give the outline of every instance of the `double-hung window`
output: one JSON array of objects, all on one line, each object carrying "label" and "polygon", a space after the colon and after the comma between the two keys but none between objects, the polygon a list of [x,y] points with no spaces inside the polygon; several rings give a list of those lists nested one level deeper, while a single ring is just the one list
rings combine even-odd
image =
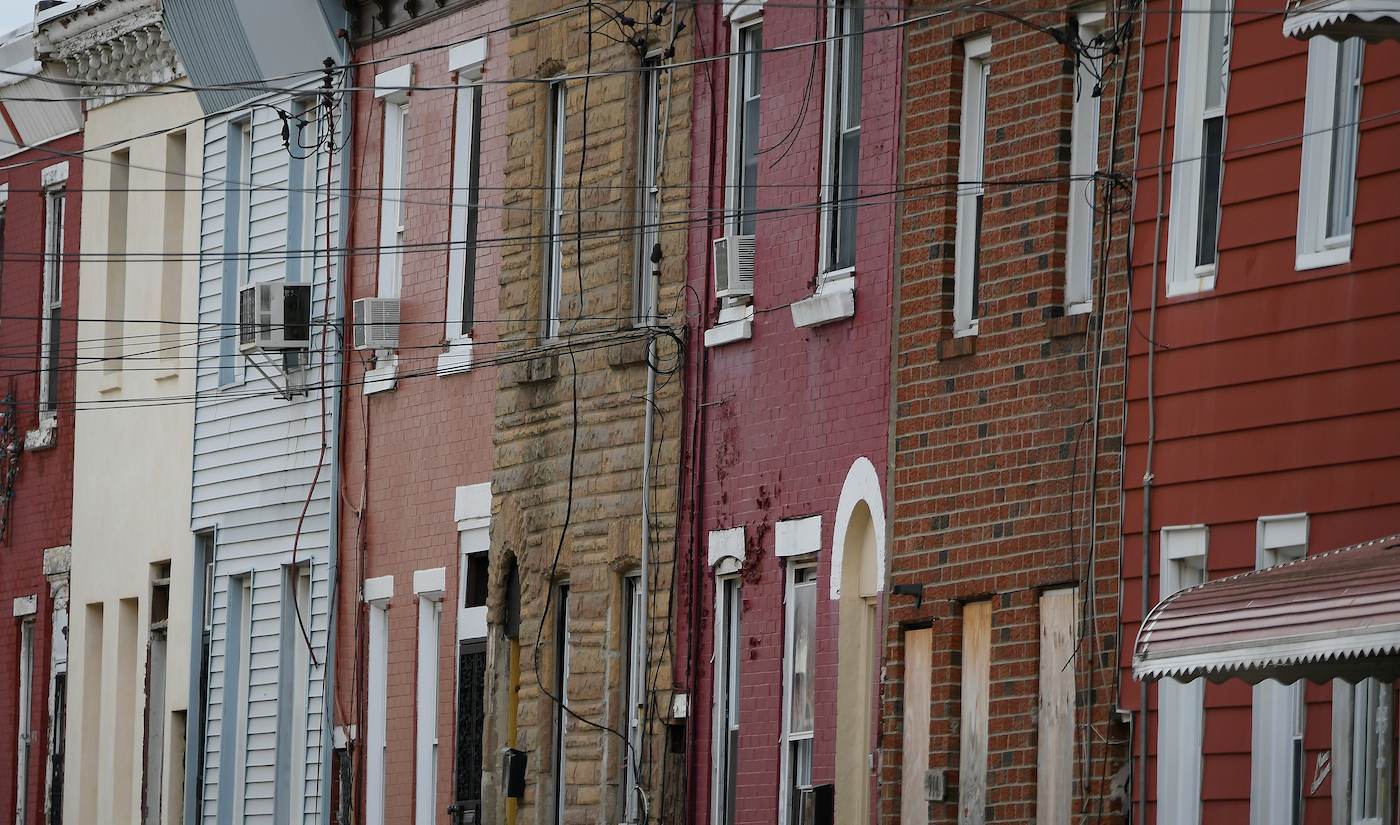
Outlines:
[{"label": "double-hung window", "polygon": [[[1253,686],[1252,712],[1250,825],[1301,825],[1304,759],[1303,736],[1303,681],[1285,684],[1275,680],[1267,680]],[[1307,514],[1262,517],[1257,521],[1256,569],[1264,569],[1302,559],[1306,551],[1308,523]]]},{"label": "double-hung window", "polygon": [[1167,255],[1168,296],[1213,289],[1216,277],[1225,145],[1225,117],[1229,72],[1232,0],[1185,0],[1181,22],[1172,176],[1170,232]]},{"label": "double-hung window", "polygon": [[[1158,821],[1178,825],[1198,825],[1201,821],[1201,797],[1204,694],[1204,679],[1198,679],[1186,685],[1173,680],[1162,680],[1158,686]],[[1160,533],[1161,572],[1160,599],[1206,581],[1206,559],[1208,531],[1205,526],[1164,527]]]},{"label": "double-hung window", "polygon": [[29,805],[27,799],[29,782],[29,770],[34,741],[34,731],[32,723],[35,652],[35,623],[32,617],[21,619],[18,670],[18,723],[15,786],[16,795],[15,825],[26,825]]},{"label": "double-hung window", "polygon": [[955,239],[954,286],[954,335],[959,336],[978,334],[980,312],[981,258],[980,251],[984,204],[985,146],[991,39],[985,36],[965,41],[961,118],[959,132],[959,161]]},{"label": "double-hung window", "polygon": [[453,49],[449,54],[450,66],[457,74],[453,160],[453,182],[450,237],[451,245],[448,276],[445,339],[451,349],[462,355],[468,354],[475,314],[475,291],[480,200],[481,126],[483,89],[481,82],[486,54],[486,39],[480,38]]},{"label": "double-hung window", "polygon": [[1390,812],[1392,806],[1394,735],[1394,685],[1371,677],[1353,684],[1340,680],[1333,681],[1333,822],[1348,825],[1382,825],[1391,821]]},{"label": "double-hung window", "polygon": [[568,699],[572,641],[569,617],[569,601],[570,587],[567,581],[557,585],[556,599],[554,680],[551,691],[554,697],[553,722],[554,722],[552,776],[553,809],[552,816],[555,825],[564,825],[567,811],[567,769],[566,762],[568,723],[567,703]]},{"label": "double-hung window", "polygon": [[1296,268],[1300,270],[1345,263],[1350,260],[1355,198],[1363,52],[1363,42],[1357,37],[1339,43],[1324,36],[1309,40],[1308,70],[1300,181]]},{"label": "double-hung window", "polygon": [[229,332],[237,328],[239,291],[248,282],[251,223],[250,200],[252,196],[252,160],[253,126],[251,117],[228,122],[225,140],[224,229],[224,257],[222,274],[224,298],[222,310],[222,331],[219,335],[219,384],[224,387],[240,380],[243,372],[236,359],[236,337]]},{"label": "double-hung window", "polygon": [[812,787],[815,692],[816,632],[816,567],[808,565],[790,568],[787,575],[786,592],[785,657],[785,689],[783,706],[782,775],[779,804],[781,825],[812,825],[803,820],[803,797]]},{"label": "double-hung window", "polygon": [[822,274],[823,287],[849,278],[854,270],[857,238],[856,213],[859,184],[863,38],[863,7],[860,0],[833,0],[829,11],[826,56],[826,118],[823,138]]},{"label": "double-hung window", "polygon": [[383,128],[381,151],[380,223],[377,288],[378,298],[400,298],[402,285],[406,215],[405,205],[409,116],[408,88],[412,85],[413,64],[406,64],[375,76],[375,95],[382,100]]},{"label": "double-hung window", "polygon": [[318,114],[319,104],[317,98],[305,98],[295,101],[289,136],[290,146],[287,155],[288,194],[287,199],[286,253],[286,278],[289,283],[313,279],[317,243],[315,236],[320,154]]},{"label": "double-hung window", "polygon": [[562,79],[548,85],[546,148],[545,189],[546,201],[544,234],[542,239],[543,263],[541,301],[543,322],[542,331],[543,338],[550,339],[559,335],[562,296],[564,193],[567,88]]},{"label": "double-hung window", "polygon": [[62,164],[63,178],[51,182],[50,170],[45,170],[44,211],[45,225],[39,387],[39,405],[41,426],[53,427],[58,415],[60,375],[59,370],[62,291],[63,248],[65,229],[67,163]]},{"label": "double-hung window", "polygon": [[[393,586],[391,577],[383,577],[364,584],[365,598],[369,605],[365,754],[365,825],[384,825],[386,818],[386,779],[388,668],[390,659],[389,630],[389,600]],[[386,591],[371,595],[371,589]]]},{"label": "double-hung window", "polygon": [[729,217],[727,229],[730,235],[752,235],[756,233],[757,211],[761,75],[763,39],[761,17],[754,16],[742,21],[731,22],[733,33],[733,54],[730,67],[730,114],[727,204]]},{"label": "double-hung window", "polygon": [[736,576],[728,576],[717,581],[714,688],[714,709],[715,723],[712,749],[713,793],[713,825],[733,825],[736,821],[738,742],[740,715],[739,679],[741,658],[740,627],[740,579]]},{"label": "double-hung window", "polygon": [[622,778],[624,822],[639,822],[638,786],[637,779],[645,761],[643,751],[643,718],[644,689],[647,674],[645,604],[640,575],[635,573],[623,578],[623,650],[625,668],[623,674],[624,719],[626,737],[621,768]]},{"label": "double-hung window", "polygon": [[[1066,260],[1065,309],[1067,314],[1086,312],[1092,308],[1092,287],[1094,268],[1093,243],[1098,188],[1095,176],[1099,169],[1100,105],[1102,100],[1099,82],[1104,60],[1092,47],[1077,59],[1071,122],[1070,172]],[[1088,44],[1102,34],[1105,14],[1101,11],[1079,13],[1077,20],[1079,41]]]},{"label": "double-hung window", "polygon": [[641,325],[656,324],[657,304],[662,253],[660,243],[660,173],[662,165],[664,126],[661,122],[660,82],[662,73],[659,60],[649,59],[642,64],[639,109],[638,182],[638,219],[639,229],[636,254],[633,314],[635,323]]}]

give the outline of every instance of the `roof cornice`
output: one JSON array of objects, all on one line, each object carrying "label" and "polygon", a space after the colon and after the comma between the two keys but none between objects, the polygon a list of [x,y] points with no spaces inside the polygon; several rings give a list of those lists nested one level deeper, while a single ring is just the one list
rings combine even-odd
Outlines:
[{"label": "roof cornice", "polygon": [[70,10],[39,22],[35,36],[36,52],[41,59],[61,63],[69,77],[91,87],[88,92],[95,97],[87,106],[92,108],[112,102],[126,94],[144,89],[153,84],[171,82],[184,74],[172,42],[166,34],[160,0],[90,0]]}]

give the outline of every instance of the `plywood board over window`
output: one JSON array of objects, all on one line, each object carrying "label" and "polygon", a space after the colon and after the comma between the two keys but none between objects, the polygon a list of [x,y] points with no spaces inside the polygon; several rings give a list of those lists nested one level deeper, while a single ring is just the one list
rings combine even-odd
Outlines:
[{"label": "plywood board over window", "polygon": [[959,788],[959,825],[982,825],[985,821],[988,733],[991,623],[991,603],[983,601],[965,605],[963,612],[963,630]]},{"label": "plywood board over window", "polygon": [[1040,825],[1069,825],[1071,818],[1072,783],[1074,778],[1075,674],[1074,658],[1077,609],[1077,587],[1046,591],[1040,598],[1040,640],[1038,761],[1036,822]]},{"label": "plywood board over window", "polygon": [[904,638],[904,698],[903,767],[900,818],[901,825],[927,825],[929,818],[925,783],[929,762],[932,659],[932,630],[926,628],[907,631]]}]

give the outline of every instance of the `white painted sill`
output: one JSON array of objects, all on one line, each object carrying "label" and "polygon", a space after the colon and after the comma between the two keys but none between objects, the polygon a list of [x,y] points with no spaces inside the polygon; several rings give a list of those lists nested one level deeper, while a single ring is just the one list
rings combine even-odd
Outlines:
[{"label": "white painted sill", "polygon": [[973,319],[963,326],[959,326],[955,325],[953,336],[955,338],[970,337],[978,335],[980,324],[980,319]]},{"label": "white painted sill", "polygon": [[1090,313],[1092,309],[1092,301],[1086,301],[1068,305],[1065,308],[1065,315],[1070,316]]},{"label": "white painted sill", "polygon": [[1295,262],[1295,271],[1302,271],[1346,264],[1350,262],[1352,248],[1349,242],[1344,245],[1308,252],[1298,251]]},{"label": "white painted sill", "polygon": [[717,322],[717,324],[704,332],[704,346],[708,348],[720,346],[752,338],[753,330],[754,307],[750,304],[722,307]]},{"label": "white painted sill", "polygon": [[1209,272],[1182,279],[1169,280],[1167,284],[1167,297],[1174,297],[1201,293],[1213,290],[1215,285],[1215,274],[1213,270]]},{"label": "white painted sill", "polygon": [[396,387],[398,367],[398,358],[397,353],[390,354],[381,352],[379,359],[380,365],[365,372],[362,389],[362,394],[367,396],[392,390]]},{"label": "white painted sill", "polygon": [[437,360],[437,375],[445,376],[469,372],[472,366],[473,352],[473,342],[469,336],[451,340],[447,351],[440,354]]},{"label": "white painted sill", "polygon": [[30,451],[51,448],[56,441],[57,415],[52,412],[41,412],[39,426],[35,429],[28,431],[25,436],[24,449]]},{"label": "white painted sill", "polygon": [[853,317],[854,311],[855,273],[852,268],[824,274],[815,294],[792,304],[790,308],[794,327],[809,328]]}]

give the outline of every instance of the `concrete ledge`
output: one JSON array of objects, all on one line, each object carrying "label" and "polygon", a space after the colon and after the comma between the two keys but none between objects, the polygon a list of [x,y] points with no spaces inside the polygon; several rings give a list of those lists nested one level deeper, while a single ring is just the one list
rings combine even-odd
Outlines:
[{"label": "concrete ledge", "polygon": [[37,595],[28,595],[13,599],[13,617],[23,617],[32,616],[37,613]]},{"label": "concrete ledge", "polygon": [[414,592],[417,596],[434,600],[441,599],[445,592],[445,567],[439,567],[415,571],[413,580]]},{"label": "concrete ledge", "polygon": [[742,566],[745,556],[745,528],[741,526],[728,529],[710,531],[708,535],[708,565],[714,569],[716,575],[727,575],[737,572]]},{"label": "concrete ledge", "polygon": [[389,575],[365,580],[363,587],[363,601],[370,604],[381,604],[391,599],[393,594],[394,584],[393,576]]},{"label": "concrete ledge", "polygon": [[473,355],[473,345],[470,339],[455,341],[450,344],[448,351],[438,355],[436,370],[438,375],[442,376],[465,373],[471,370]]},{"label": "concrete ledge", "polygon": [[828,292],[820,293],[793,303],[790,307],[794,326],[798,328],[815,327],[854,316],[854,289],[837,289]]},{"label": "concrete ledge", "polygon": [[708,348],[721,346],[739,341],[752,339],[753,329],[752,311],[748,317],[720,324],[706,330],[704,334],[704,346]]},{"label": "concrete ledge", "polygon": [[362,394],[366,396],[392,390],[396,387],[398,362],[397,355],[380,359],[382,365],[366,371],[363,378]]},{"label": "concrete ledge", "polygon": [[822,527],[821,514],[802,518],[778,521],[775,530],[775,555],[780,558],[813,554],[821,551],[821,537]]}]

